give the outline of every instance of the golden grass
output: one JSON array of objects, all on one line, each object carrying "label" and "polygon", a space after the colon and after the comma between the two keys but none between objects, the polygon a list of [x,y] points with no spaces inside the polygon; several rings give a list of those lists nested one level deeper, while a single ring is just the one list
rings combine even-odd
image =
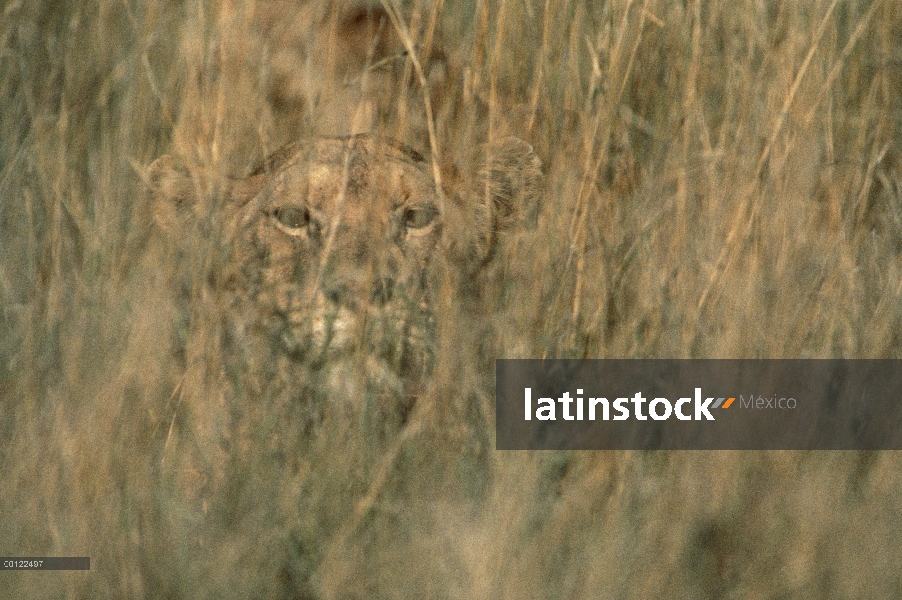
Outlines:
[{"label": "golden grass", "polygon": [[[2,597],[198,597],[403,598],[896,597],[902,594],[902,468],[892,452],[495,452],[492,359],[496,357],[893,357],[902,352],[902,4],[886,0],[851,2],[573,0],[386,3],[421,64],[394,60],[395,78],[374,71],[345,85],[329,45],[315,47],[326,59],[310,73],[298,72],[296,39],[266,34],[260,19],[315,18],[319,4],[270,1],[160,2],[129,0],[70,3],[4,0],[0,28],[0,555],[91,555],[91,572],[2,573]],[[212,460],[209,442],[193,428],[202,407],[183,404],[179,346],[208,344],[182,311],[172,281],[210,258],[174,256],[154,236],[139,174],[141,167],[167,151],[210,170],[210,199],[226,174],[240,174],[287,140],[322,129],[350,129],[355,118],[466,168],[484,140],[513,133],[531,141],[544,162],[544,195],[536,229],[512,235],[494,267],[499,279],[489,291],[489,343],[456,324],[461,309],[448,300],[435,380],[404,425],[386,439],[363,418],[327,420],[322,428],[282,447],[297,453],[277,461],[267,449],[266,436],[293,430],[266,420],[282,407],[250,393],[246,412],[231,416],[259,442]],[[185,469],[221,458],[227,478],[212,506],[193,504]],[[274,103],[267,89],[272,73],[296,73],[303,98]],[[339,44],[332,29],[315,41]]]}]

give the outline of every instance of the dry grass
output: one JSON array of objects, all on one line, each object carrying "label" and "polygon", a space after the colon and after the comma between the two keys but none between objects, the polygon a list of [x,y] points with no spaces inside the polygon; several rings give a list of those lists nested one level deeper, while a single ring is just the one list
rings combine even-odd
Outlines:
[{"label": "dry grass", "polygon": [[[869,598],[902,596],[902,469],[896,453],[494,452],[493,357],[893,357],[902,352],[902,4],[888,0],[798,3],[786,1],[435,1],[401,10],[410,38],[378,51],[390,54],[409,42],[420,54],[420,70],[404,59],[345,84],[348,66],[327,49],[343,42],[318,4],[269,1],[161,2],[96,0],[86,3],[3,0],[0,35],[0,555],[91,555],[91,572],[2,573],[0,596],[21,597],[578,598],[582,597]],[[221,175],[240,173],[293,136],[369,126],[436,152],[444,164],[471,162],[481,142],[513,132],[533,143],[546,167],[537,228],[512,237],[494,268],[501,279],[489,290],[490,342],[475,343],[452,302],[441,305],[445,325],[434,384],[394,435],[381,436],[367,419],[333,419],[295,444],[296,455],[278,461],[259,444],[226,453],[227,481],[212,506],[192,504],[184,470],[209,456],[205,439],[188,426],[178,348],[205,344],[171,292],[173,276],[201,263],[167,253],[153,233],[137,167],[168,151]],[[321,18],[314,59],[297,61],[298,40],[271,33],[298,13],[300,26]],[[292,431],[266,421],[273,399],[247,394],[250,440]],[[295,73],[297,96],[273,95],[274,76]],[[420,81],[428,81],[432,136]]]}]

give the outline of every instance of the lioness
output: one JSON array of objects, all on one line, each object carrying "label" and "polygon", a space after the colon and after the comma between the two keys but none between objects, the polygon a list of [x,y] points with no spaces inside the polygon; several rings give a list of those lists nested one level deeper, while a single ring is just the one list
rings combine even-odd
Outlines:
[{"label": "lioness", "polygon": [[[350,398],[371,388],[409,395],[428,377],[436,338],[436,294],[454,293],[453,288],[474,290],[472,283],[496,251],[499,233],[515,224],[535,200],[540,176],[539,162],[530,145],[512,137],[487,146],[481,168],[468,180],[458,175],[443,189],[436,185],[434,165],[418,152],[393,140],[364,135],[302,141],[285,146],[244,177],[227,183],[218,202],[203,202],[204,177],[181,166],[169,155],[156,160],[145,172],[155,220],[175,245],[194,254],[207,246],[217,255],[198,293],[216,298],[222,330],[217,346],[225,355],[240,356],[242,370],[259,379],[295,376],[322,389]],[[189,352],[188,361],[209,359],[210,345]],[[195,242],[216,237],[212,246]]]},{"label": "lioness", "polygon": [[[164,453],[164,469],[179,507],[171,517],[198,553],[218,545],[209,523],[238,524],[258,506],[277,511],[290,534],[285,569],[287,586],[314,598],[312,577],[332,536],[350,517],[360,497],[379,477],[385,449],[396,441],[419,401],[430,407],[438,358],[475,349],[460,346],[458,339],[478,340],[483,322],[467,309],[479,306],[481,290],[488,289],[493,270],[487,269],[505,234],[524,222],[539,193],[540,163],[529,144],[511,137],[487,145],[480,165],[469,178],[449,169],[442,171],[430,159],[394,140],[364,135],[304,140],[284,146],[244,177],[220,182],[202,168],[188,168],[169,155],[158,159],[143,172],[154,220],[164,234],[159,239],[180,258],[162,263],[174,266],[186,316],[175,355],[184,362],[181,381],[176,387]],[[280,525],[270,533],[280,539],[287,535]]]}]

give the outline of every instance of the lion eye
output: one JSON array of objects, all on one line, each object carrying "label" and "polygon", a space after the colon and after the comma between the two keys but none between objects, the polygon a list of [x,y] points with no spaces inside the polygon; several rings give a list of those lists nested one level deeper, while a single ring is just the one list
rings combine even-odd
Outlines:
[{"label": "lion eye", "polygon": [[420,229],[429,225],[436,217],[438,213],[435,207],[431,206],[422,206],[424,207],[410,208],[405,209],[403,215],[403,221],[406,228],[411,229]]},{"label": "lion eye", "polygon": [[319,223],[306,208],[289,206],[276,208],[271,213],[275,220],[277,227],[285,233],[289,235],[298,237],[303,236],[312,241],[316,242],[320,240],[321,236],[321,227]]},{"label": "lion eye", "polygon": [[302,208],[292,207],[282,207],[274,209],[273,215],[280,224],[290,229],[300,229],[306,227],[310,222],[310,215],[308,210]]}]

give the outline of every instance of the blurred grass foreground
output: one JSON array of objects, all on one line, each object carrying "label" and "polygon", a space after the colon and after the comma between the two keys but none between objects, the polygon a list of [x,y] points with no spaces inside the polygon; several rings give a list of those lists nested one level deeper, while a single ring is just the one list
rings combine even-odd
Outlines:
[{"label": "blurred grass foreground", "polygon": [[[1,573],[2,598],[211,597],[360,598],[890,598],[902,596],[902,459],[894,452],[498,452],[494,450],[494,357],[902,358],[902,3],[892,0],[682,0],[461,0],[372,3],[271,0],[91,0],[83,2],[1,0],[0,15],[0,556],[91,556],[91,571]],[[219,392],[196,393],[224,361],[197,323],[218,318],[193,272],[206,272],[215,253],[178,254],[158,240],[142,180],[145,166],[166,152],[207,170],[210,198],[229,176],[244,176],[263,158],[290,140],[363,131],[390,135],[469,173],[483,143],[512,133],[529,141],[543,161],[544,180],[536,227],[512,234],[494,264],[478,315],[462,312],[451,299],[437,306],[454,325],[440,331],[433,380],[404,420],[378,425],[360,409],[312,423],[292,417],[271,390],[246,388],[240,409],[215,417]],[[204,432],[221,417],[253,443],[215,448]],[[221,473],[212,489],[200,473]]]}]

